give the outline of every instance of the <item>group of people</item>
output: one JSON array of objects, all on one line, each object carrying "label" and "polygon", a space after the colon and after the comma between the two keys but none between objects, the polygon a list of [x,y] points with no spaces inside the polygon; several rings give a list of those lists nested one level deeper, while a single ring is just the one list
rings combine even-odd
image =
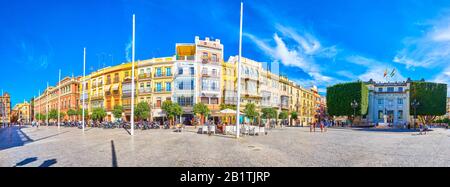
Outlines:
[{"label": "group of people", "polygon": [[313,123],[310,124],[310,132],[316,132],[317,125],[318,127],[319,125],[321,132],[327,132],[327,128],[331,126],[332,124],[332,122],[327,120],[323,120]]}]

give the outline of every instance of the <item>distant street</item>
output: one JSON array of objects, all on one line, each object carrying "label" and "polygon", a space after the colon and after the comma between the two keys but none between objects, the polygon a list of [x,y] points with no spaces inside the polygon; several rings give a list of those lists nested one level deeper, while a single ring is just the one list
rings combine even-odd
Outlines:
[{"label": "distant street", "polygon": [[171,130],[149,130],[145,131],[137,130],[134,137],[130,136],[125,129],[87,129],[84,133],[76,128],[55,127],[25,128],[14,127],[0,130],[0,166],[5,167],[17,166],[34,167],[98,166],[106,167],[141,166],[198,166],[202,167],[221,166],[358,166],[450,166],[450,130],[436,129],[426,135],[420,135],[416,132],[393,130],[349,129],[330,129],[325,133],[316,132],[311,134],[308,128],[287,128],[271,130],[267,136],[246,136],[237,140],[230,136],[198,134],[192,127],[180,134]]}]

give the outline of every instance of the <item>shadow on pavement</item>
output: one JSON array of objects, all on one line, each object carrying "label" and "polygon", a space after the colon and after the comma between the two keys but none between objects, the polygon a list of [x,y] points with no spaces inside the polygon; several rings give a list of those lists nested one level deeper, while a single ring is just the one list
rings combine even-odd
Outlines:
[{"label": "shadow on pavement", "polygon": [[17,165],[13,166],[14,167],[23,166],[28,164],[37,160],[37,157],[29,157],[31,158],[24,159],[24,160],[17,163],[15,164]]},{"label": "shadow on pavement", "polygon": [[42,140],[63,134],[68,132],[70,131],[67,131],[52,135],[34,140],[30,138],[27,134],[22,131],[22,128],[30,128],[28,127],[18,127],[15,126],[4,129],[3,128],[1,132],[0,130],[0,151],[3,150],[15,147],[23,146],[28,143],[36,142]]},{"label": "shadow on pavement", "polygon": [[360,131],[377,132],[416,132],[419,130],[409,129],[393,129],[385,128],[387,129],[375,128],[354,128],[351,130]]},{"label": "shadow on pavement", "polygon": [[115,141],[111,140],[111,144],[112,158],[112,167],[118,167],[116,153],[115,149],[114,142]]},{"label": "shadow on pavement", "polygon": [[26,143],[33,142],[33,140],[28,137],[21,129],[21,127],[14,127],[14,126],[2,130],[1,132],[0,130],[0,151],[3,150],[11,148],[25,145]]},{"label": "shadow on pavement", "polygon": [[49,167],[57,163],[57,160],[55,159],[50,159],[45,161],[39,166],[37,167]]},{"label": "shadow on pavement", "polygon": [[63,134],[67,133],[70,131],[66,131],[64,132],[63,132],[56,134],[41,138],[34,140],[31,141],[34,142],[46,139],[57,136]]}]

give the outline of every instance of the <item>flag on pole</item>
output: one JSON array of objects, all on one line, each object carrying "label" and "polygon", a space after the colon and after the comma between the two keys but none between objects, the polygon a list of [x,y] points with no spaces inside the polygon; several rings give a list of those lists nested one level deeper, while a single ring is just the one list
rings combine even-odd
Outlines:
[{"label": "flag on pole", "polygon": [[390,75],[391,77],[395,76],[396,70],[395,68],[394,68]]},{"label": "flag on pole", "polygon": [[384,77],[386,78],[388,73],[388,69],[386,69],[384,73]]}]

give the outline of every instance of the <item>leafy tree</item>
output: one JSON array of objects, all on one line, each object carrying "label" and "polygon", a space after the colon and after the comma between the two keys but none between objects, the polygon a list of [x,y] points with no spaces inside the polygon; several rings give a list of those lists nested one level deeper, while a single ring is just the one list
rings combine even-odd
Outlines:
[{"label": "leafy tree", "polygon": [[[79,108],[77,112],[77,115],[81,116],[80,117],[81,120],[83,113],[83,109],[81,108]],[[89,115],[88,117],[88,110],[86,109],[84,110],[85,118],[86,119],[88,119]]]},{"label": "leafy tree", "polygon": [[198,103],[194,105],[193,109],[193,113],[197,115],[198,114],[202,115],[201,116],[201,125],[203,125],[204,119],[204,117],[210,114],[210,111],[208,107],[203,103]]},{"label": "leafy tree", "polygon": [[52,111],[51,109],[48,115],[49,119],[54,119],[54,120],[58,119],[58,111],[56,109],[52,109]]},{"label": "leafy tree", "polygon": [[114,117],[114,118],[118,119],[122,118],[122,115],[124,111],[123,107],[120,105],[115,105],[113,109],[112,113]]},{"label": "leafy tree", "polygon": [[134,113],[135,117],[139,120],[147,119],[149,115],[150,111],[150,107],[149,106],[146,102],[139,102],[134,111]]},{"label": "leafy tree", "polygon": [[262,118],[264,118],[268,120],[269,122],[272,118],[273,119],[277,117],[277,111],[273,108],[264,108],[260,111],[262,111]]},{"label": "leafy tree", "polygon": [[356,115],[366,115],[368,111],[368,87],[364,83],[359,81],[360,82],[344,83],[335,85],[327,88],[327,94],[326,99],[327,101],[328,113],[333,116],[351,116],[354,114],[354,110],[351,106],[351,102],[355,101],[358,103],[358,107],[356,109]]},{"label": "leafy tree", "polygon": [[283,111],[279,114],[278,118],[282,120],[283,123],[286,119],[287,119],[289,115],[287,111]]},{"label": "leafy tree", "polygon": [[167,101],[164,102],[162,108],[166,113],[169,120],[170,120],[170,124],[171,126],[174,125],[175,117],[181,115],[182,115],[183,112],[181,107],[180,105],[176,103],[172,103],[172,102],[167,100]]},{"label": "leafy tree", "polygon": [[[447,85],[438,83],[425,82],[419,81],[421,82],[412,82],[410,86],[410,115],[414,115],[417,114],[423,123],[427,123],[428,124],[432,122],[437,116],[441,116],[446,114],[446,105],[447,89]],[[413,101],[418,101],[419,105],[416,108],[416,112],[412,104]]]},{"label": "leafy tree", "polygon": [[256,110],[256,105],[252,103],[248,103],[245,107],[244,112],[245,116],[249,118],[250,120],[251,118],[251,123],[253,126],[253,123],[255,119],[255,118],[259,116],[259,114]]},{"label": "leafy tree", "polygon": [[37,113],[35,116],[36,119],[39,120],[45,120],[46,119],[46,115],[45,114],[41,114]]},{"label": "leafy tree", "polygon": [[67,112],[67,114],[71,119],[73,116],[77,116],[78,115],[77,111],[73,109],[69,109]]},{"label": "leafy tree", "polygon": [[65,118],[64,117],[66,116],[66,113],[62,112],[60,112],[60,118],[61,120]]},{"label": "leafy tree", "polygon": [[103,108],[94,108],[92,112],[91,118],[93,119],[91,120],[99,121],[103,121],[103,118],[107,115],[105,109]]},{"label": "leafy tree", "polygon": [[291,117],[294,121],[294,125],[296,125],[298,118],[298,113],[294,111],[295,112],[291,112]]}]

